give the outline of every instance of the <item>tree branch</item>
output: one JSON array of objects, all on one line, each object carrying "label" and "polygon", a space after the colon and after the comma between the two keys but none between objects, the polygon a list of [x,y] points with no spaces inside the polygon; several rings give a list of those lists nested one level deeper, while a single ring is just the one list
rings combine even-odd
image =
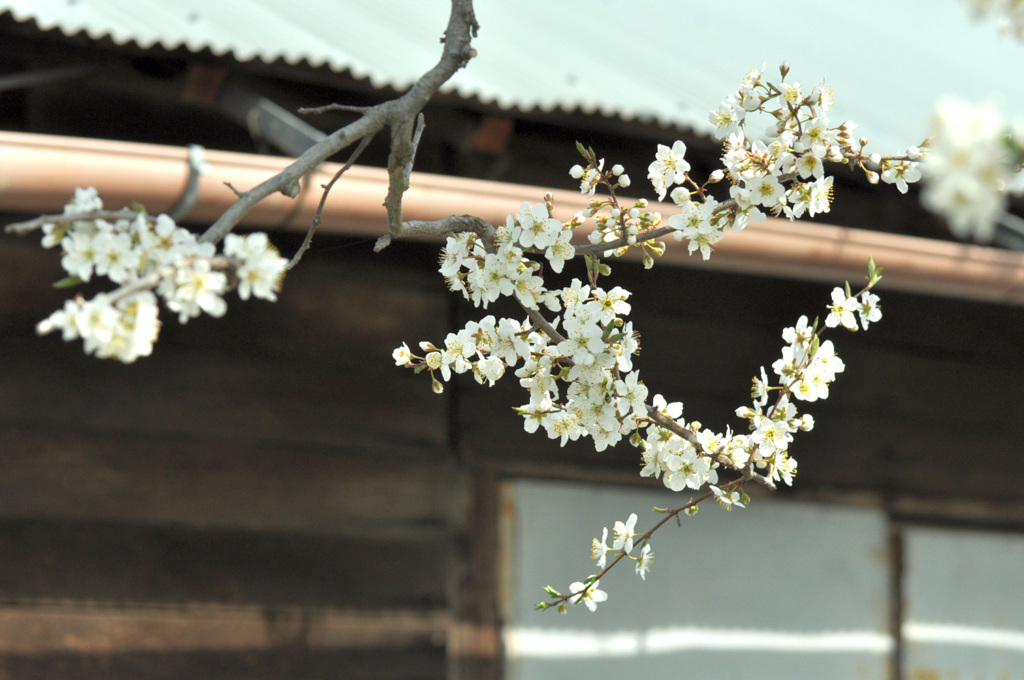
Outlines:
[{"label": "tree branch", "polygon": [[393,238],[410,237],[428,237],[445,238],[452,234],[464,232],[472,232],[478,235],[485,244],[493,244],[496,232],[493,226],[482,218],[470,215],[453,215],[443,219],[431,221],[414,221],[402,222],[396,229],[385,234],[378,239],[374,247],[375,252],[381,251],[391,243]]},{"label": "tree branch", "polygon": [[[372,136],[385,127],[392,128],[392,149],[388,167],[400,164],[404,176],[411,167],[414,151],[413,143],[418,140],[415,122],[422,109],[441,86],[463,67],[474,54],[469,42],[479,29],[472,6],[472,0],[452,0],[449,21],[442,40],[444,46],[440,60],[403,95],[397,99],[364,109],[359,119],[333,133],[307,150],[285,169],[246,192],[200,237],[201,241],[217,243],[225,237],[256,204],[277,191],[293,199],[300,192],[300,179],[312,172],[328,158],[367,136]],[[392,186],[389,192],[389,214],[400,214],[401,195],[407,186],[396,185],[392,174]]]}]

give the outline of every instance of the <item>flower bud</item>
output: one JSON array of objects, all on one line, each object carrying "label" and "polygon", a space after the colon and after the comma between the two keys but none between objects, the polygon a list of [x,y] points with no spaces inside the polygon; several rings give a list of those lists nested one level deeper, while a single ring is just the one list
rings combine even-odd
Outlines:
[{"label": "flower bud", "polygon": [[620,176],[624,172],[624,168],[621,164],[617,164],[612,167],[611,171],[614,176]]}]

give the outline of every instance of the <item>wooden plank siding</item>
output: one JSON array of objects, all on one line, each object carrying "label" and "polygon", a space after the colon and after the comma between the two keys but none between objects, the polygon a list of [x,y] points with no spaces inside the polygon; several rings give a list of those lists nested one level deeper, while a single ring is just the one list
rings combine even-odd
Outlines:
[{"label": "wooden plank siding", "polygon": [[[496,678],[501,676],[497,546],[498,484],[516,475],[655,485],[637,477],[638,455],[625,444],[599,453],[585,443],[558,444],[526,433],[512,409],[527,399],[513,376],[487,389],[462,376],[441,397],[431,393],[427,378],[393,367],[389,352],[403,341],[438,340],[479,312],[446,293],[430,246],[402,243],[374,256],[370,244],[322,238],[287,280],[279,304],[230,300],[225,320],[196,319],[183,327],[168,317],[154,355],[127,367],[84,357],[78,344],[33,336],[34,323],[59,306],[65,293],[47,288],[60,275],[55,252],[42,252],[32,240],[0,240],[0,472],[0,678],[371,678]],[[992,513],[1024,518],[1016,490],[1023,479],[1024,393],[1024,310],[883,292],[884,319],[868,333],[831,333],[847,367],[828,401],[807,406],[818,426],[793,444],[802,466],[793,493],[933,505],[929,511],[953,516],[961,503],[983,504]],[[686,416],[711,424],[738,423],[732,411],[749,400],[750,377],[779,356],[781,329],[803,313],[821,313],[831,287],[663,267],[645,273],[634,265],[614,264],[615,282],[635,292],[632,318],[643,339],[636,365],[650,388],[685,403]],[[496,304],[493,313],[522,314]],[[284,236],[285,252],[297,239]]]}]

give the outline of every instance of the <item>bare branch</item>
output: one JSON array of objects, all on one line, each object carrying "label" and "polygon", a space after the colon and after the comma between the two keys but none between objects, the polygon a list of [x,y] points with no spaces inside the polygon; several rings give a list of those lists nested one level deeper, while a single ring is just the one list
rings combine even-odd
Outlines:
[{"label": "bare branch", "polygon": [[[398,165],[404,174],[404,167],[413,157],[410,147],[415,137],[415,122],[422,109],[441,86],[466,64],[473,54],[470,42],[478,29],[471,0],[452,0],[451,12],[443,40],[444,47],[440,60],[415,83],[407,93],[397,99],[367,108],[359,119],[333,133],[307,150],[284,170],[246,192],[199,238],[203,242],[220,242],[257,203],[277,191],[293,198],[299,194],[301,178],[312,172],[328,158],[361,139],[375,134],[385,127],[391,127],[394,163],[389,161],[389,166]],[[392,202],[395,214],[400,215],[401,193],[396,193]]]},{"label": "bare branch", "polygon": [[313,171],[329,157],[364,137],[373,135],[385,126],[387,121],[384,115],[370,113],[349,125],[333,133],[309,149],[285,169],[246,192],[200,237],[200,241],[218,243],[229,233],[255,205],[275,192],[280,192],[292,198],[297,196],[301,188],[300,180]]},{"label": "bare branch", "polygon": [[495,229],[491,224],[479,217],[468,215],[453,215],[443,219],[431,221],[410,221],[401,223],[397,230],[388,232],[379,238],[374,247],[375,252],[381,251],[391,243],[393,238],[412,237],[424,237],[445,238],[452,234],[464,232],[472,232],[477,234],[485,244],[492,244],[495,237]]}]

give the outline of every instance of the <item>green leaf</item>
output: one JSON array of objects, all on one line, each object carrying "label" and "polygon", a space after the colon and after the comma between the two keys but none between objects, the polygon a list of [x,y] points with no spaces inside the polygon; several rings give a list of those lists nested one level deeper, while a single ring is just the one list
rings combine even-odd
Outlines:
[{"label": "green leaf", "polygon": [[144,206],[140,203],[136,201],[133,201],[130,206],[132,211],[142,214],[148,214]]},{"label": "green leaf", "polygon": [[53,286],[55,288],[69,288],[81,284],[82,280],[78,277],[74,275],[70,275],[54,283]]},{"label": "green leaf", "polygon": [[585,158],[587,158],[587,153],[586,149],[582,143],[578,141],[575,142],[577,151]]},{"label": "green leaf", "polygon": [[553,597],[561,597],[561,593],[560,593],[550,585],[546,585],[543,589],[547,594]]}]

